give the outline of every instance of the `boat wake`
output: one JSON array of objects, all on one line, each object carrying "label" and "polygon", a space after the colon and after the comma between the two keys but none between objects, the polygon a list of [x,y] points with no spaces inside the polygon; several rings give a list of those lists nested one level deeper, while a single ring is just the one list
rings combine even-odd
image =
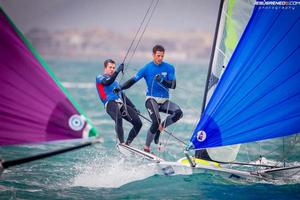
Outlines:
[{"label": "boat wake", "polygon": [[292,168],[300,165],[300,163],[298,162],[283,163],[283,162],[273,160],[262,157],[262,158],[254,162],[251,163],[254,164],[262,164],[267,165],[278,166],[279,168],[283,166],[287,168],[283,170],[279,170],[273,169],[275,170],[269,169],[271,170],[265,170],[267,171],[267,175],[272,177],[274,180],[271,179],[270,182],[272,184],[280,185],[287,184],[293,184],[300,183],[300,168]]},{"label": "boat wake", "polygon": [[156,170],[155,166],[152,167],[148,165],[146,168],[140,160],[128,159],[118,153],[117,155],[107,156],[109,154],[99,156],[96,158],[92,159],[88,166],[87,165],[83,166],[82,164],[76,166],[78,173],[73,181],[73,186],[95,187],[110,188],[117,188],[128,183],[140,180],[147,178],[156,174]]}]

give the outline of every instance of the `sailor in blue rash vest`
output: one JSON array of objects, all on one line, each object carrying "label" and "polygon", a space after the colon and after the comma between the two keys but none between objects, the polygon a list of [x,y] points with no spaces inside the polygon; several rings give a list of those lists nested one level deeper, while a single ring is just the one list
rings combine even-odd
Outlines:
[{"label": "sailor in blue rash vest", "polygon": [[[183,115],[182,111],[178,105],[173,102],[169,100],[169,89],[175,89],[176,85],[175,70],[173,66],[163,61],[165,51],[164,47],[160,45],[153,46],[153,60],[140,69],[135,76],[127,81],[121,86],[121,91],[129,88],[138,81],[143,78],[146,80],[147,89],[145,107],[146,107],[152,122],[151,126],[148,132],[145,146],[144,151],[150,152],[150,146],[153,140],[158,145],[160,133],[168,126],[174,123],[180,119]],[[165,121],[161,122],[161,118],[159,112],[167,113],[168,115]]]},{"label": "sailor in blue rash vest", "polygon": [[104,62],[104,74],[96,76],[96,85],[97,89],[100,99],[105,107],[106,111],[115,122],[115,130],[117,134],[120,143],[124,143],[124,134],[122,122],[122,118],[131,123],[133,127],[130,131],[127,139],[125,144],[130,145],[130,144],[138,134],[142,126],[142,123],[137,113],[137,110],[131,101],[126,97],[124,93],[120,92],[116,93],[112,90],[119,87],[119,83],[115,80],[121,70],[122,71],[124,68],[124,64],[121,64],[115,71],[115,61],[109,59]]}]

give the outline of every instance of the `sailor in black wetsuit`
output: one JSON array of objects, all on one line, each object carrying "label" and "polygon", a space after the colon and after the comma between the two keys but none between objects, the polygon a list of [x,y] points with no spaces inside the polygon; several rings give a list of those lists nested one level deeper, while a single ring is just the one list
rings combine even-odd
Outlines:
[{"label": "sailor in black wetsuit", "polygon": [[115,61],[109,59],[104,62],[104,74],[96,76],[96,85],[99,96],[106,109],[106,111],[115,122],[115,130],[117,134],[120,143],[124,143],[124,133],[122,123],[122,117],[133,125],[133,127],[130,131],[127,139],[125,144],[130,145],[130,144],[138,134],[142,126],[142,123],[138,115],[137,110],[132,102],[126,97],[124,93],[120,92],[115,92],[113,88],[119,88],[119,83],[115,80],[121,70],[122,71],[124,68],[124,64],[121,64],[115,71]]}]

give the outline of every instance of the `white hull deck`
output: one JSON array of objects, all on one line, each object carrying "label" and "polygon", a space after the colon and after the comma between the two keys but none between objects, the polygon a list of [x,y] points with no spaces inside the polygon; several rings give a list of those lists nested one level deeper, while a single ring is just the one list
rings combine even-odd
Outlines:
[{"label": "white hull deck", "polygon": [[225,166],[229,164],[221,164],[217,162],[194,158],[192,159],[196,166],[191,167],[189,162],[187,158],[182,158],[175,162],[170,161],[166,161],[163,159],[150,153],[148,153],[130,146],[119,144],[117,147],[120,152],[126,156],[130,156],[134,155],[143,159],[150,161],[149,165],[156,166],[159,174],[166,175],[188,175],[200,173],[210,173],[215,175],[219,175],[225,178],[236,179],[240,179],[263,180],[268,181],[273,180],[278,178],[280,179],[285,177],[274,177],[273,174],[283,173],[283,175],[287,173],[292,170],[294,174],[295,171],[300,173],[300,167],[281,168],[277,168],[258,171],[247,171],[232,169]]}]

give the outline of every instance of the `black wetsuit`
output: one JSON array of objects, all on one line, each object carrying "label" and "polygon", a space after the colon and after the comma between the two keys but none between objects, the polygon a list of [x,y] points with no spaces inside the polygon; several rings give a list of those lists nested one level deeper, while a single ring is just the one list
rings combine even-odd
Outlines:
[{"label": "black wetsuit", "polygon": [[100,99],[104,105],[106,109],[106,111],[115,122],[115,130],[119,139],[120,143],[124,143],[124,135],[123,124],[122,119],[124,119],[131,123],[133,127],[130,131],[127,139],[125,144],[130,144],[133,140],[138,134],[142,126],[142,123],[139,117],[136,109],[133,103],[126,97],[124,93],[120,92],[114,92],[114,88],[119,87],[119,83],[115,80],[119,72],[114,72],[113,76],[104,75],[100,75],[96,77],[96,81],[97,89]]},{"label": "black wetsuit", "polygon": [[[157,145],[159,141],[160,132],[159,129],[158,130],[160,123],[163,127],[167,127],[172,124],[179,120],[182,116],[183,114],[179,106],[171,101],[167,100],[163,103],[157,103],[157,101],[156,100],[152,98],[148,98],[145,103],[145,107],[147,108],[149,115],[152,121],[152,123],[147,136],[146,142],[146,146],[150,146],[153,139],[154,137],[154,141]],[[161,112],[169,114],[165,120],[161,123],[161,120],[159,112]]]},{"label": "black wetsuit", "polygon": [[126,143],[128,146],[138,134],[142,126],[142,123],[136,111],[134,106],[128,98],[123,94],[123,98],[127,99],[122,101],[125,103],[120,103],[113,100],[107,102],[106,111],[115,122],[115,130],[118,136],[120,143],[124,143],[124,138],[123,123],[122,119],[124,119],[132,124],[133,126],[129,133]]}]

